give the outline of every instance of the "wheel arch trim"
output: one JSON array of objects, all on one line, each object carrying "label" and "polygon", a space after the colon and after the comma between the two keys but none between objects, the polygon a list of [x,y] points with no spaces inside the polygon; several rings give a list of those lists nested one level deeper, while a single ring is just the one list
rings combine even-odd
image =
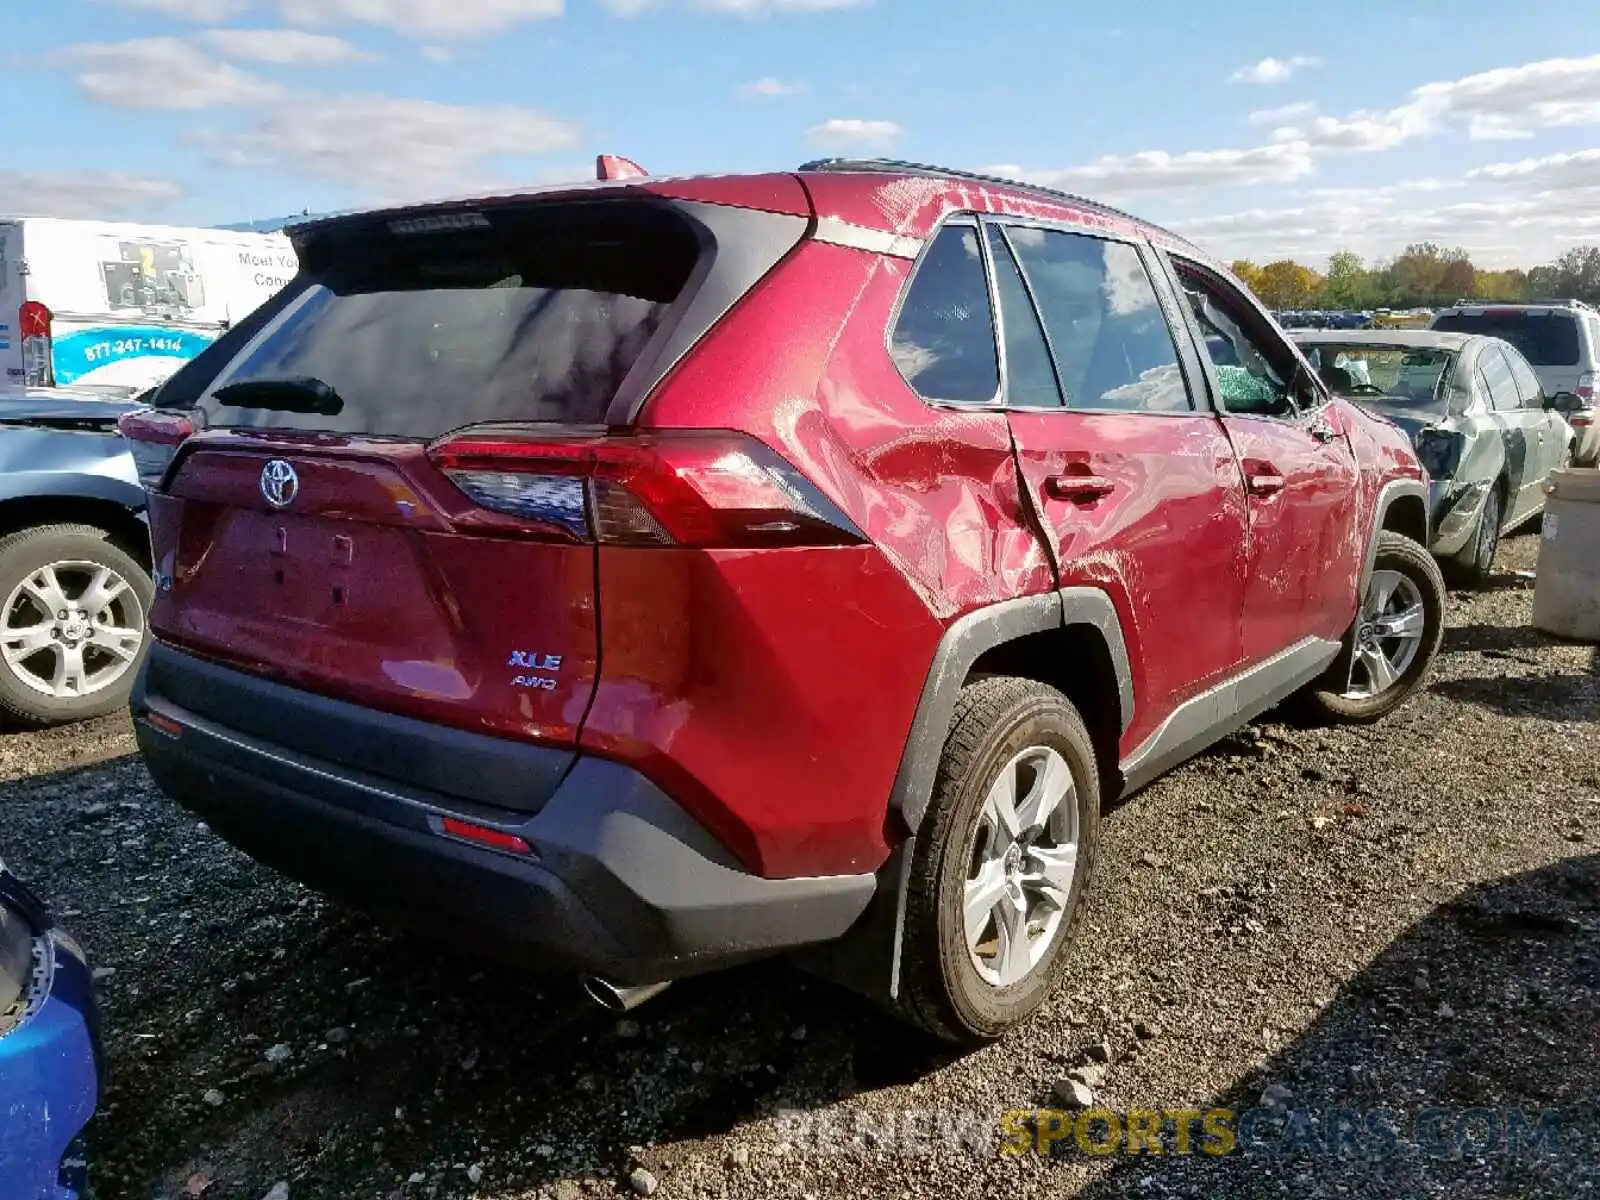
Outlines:
[{"label": "wheel arch trim", "polygon": [[1105,591],[1094,587],[1072,587],[1005,601],[966,613],[947,628],[934,653],[890,795],[889,810],[913,834],[923,819],[931,797],[939,759],[959,691],[982,654],[1033,634],[1062,630],[1072,626],[1090,626],[1098,632],[1109,651],[1119,693],[1121,729],[1125,732],[1133,717],[1135,700],[1133,682],[1122,626],[1113,601]]},{"label": "wheel arch trim", "polygon": [[1381,534],[1386,527],[1386,519],[1395,502],[1404,498],[1413,498],[1420,504],[1423,513],[1424,533],[1423,545],[1426,550],[1431,543],[1432,534],[1427,485],[1419,479],[1403,478],[1388,481],[1380,490],[1374,505],[1358,593],[1358,598],[1365,595],[1374,570]]}]

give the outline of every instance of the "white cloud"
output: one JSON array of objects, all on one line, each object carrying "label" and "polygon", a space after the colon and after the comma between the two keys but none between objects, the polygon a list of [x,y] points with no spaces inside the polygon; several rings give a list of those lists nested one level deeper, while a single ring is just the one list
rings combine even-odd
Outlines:
[{"label": "white cloud", "polygon": [[316,67],[331,66],[374,57],[341,38],[289,29],[215,29],[199,34],[199,41],[232,58],[275,65]]},{"label": "white cloud", "polygon": [[1304,143],[1315,150],[1374,151],[1388,149],[1427,131],[1429,123],[1426,117],[1407,106],[1383,112],[1357,112],[1346,118],[1316,117],[1301,124],[1276,129],[1272,135],[1276,141]]},{"label": "white cloud", "polygon": [[283,19],[292,24],[328,24],[358,22],[392,29],[417,38],[442,38],[489,34],[525,21],[558,18],[564,14],[564,0],[277,0]]},{"label": "white cloud", "polygon": [[1315,115],[1317,107],[1314,103],[1300,102],[1251,112],[1247,118],[1251,124],[1276,126]]},{"label": "white cloud", "polygon": [[[1526,266],[1548,260],[1567,247],[1600,237],[1600,182],[1581,186],[1575,175],[1572,187],[1509,196],[1490,188],[1433,180],[1406,181],[1385,187],[1332,189],[1306,194],[1298,204],[1171,220],[1170,225],[1220,257],[1267,261],[1287,257],[1318,265],[1335,249],[1352,249],[1372,260],[1395,257],[1408,244],[1425,241],[1466,248],[1480,267]],[[1538,173],[1527,172],[1530,188]]]},{"label": "white cloud", "polygon": [[1481,140],[1529,136],[1539,128],[1600,123],[1600,54],[1582,58],[1552,59],[1479,73],[1452,82],[1428,84],[1412,92],[1412,106],[1443,118],[1465,119],[1470,137]]},{"label": "white cloud", "polygon": [[775,78],[767,77],[743,85],[738,89],[740,94],[747,97],[778,98],[801,94],[807,89],[804,83],[786,83]]},{"label": "white cloud", "polygon": [[812,144],[824,147],[837,147],[860,146],[881,148],[891,145],[904,135],[904,130],[895,121],[852,119],[830,119],[807,130],[805,135]]},{"label": "white cloud", "polygon": [[760,17],[774,14],[820,12],[869,7],[874,0],[693,0],[694,6],[705,11],[748,17]]},{"label": "white cloud", "polygon": [[232,19],[248,9],[253,0],[115,0],[121,7],[154,12],[170,17],[208,23]]},{"label": "white cloud", "polygon": [[1600,188],[1600,148],[1486,166],[1470,172],[1467,178],[1473,181],[1514,186],[1519,189],[1537,192]]},{"label": "white cloud", "polygon": [[1322,66],[1322,60],[1314,56],[1297,55],[1284,59],[1269,57],[1235,71],[1228,79],[1233,83],[1266,84],[1285,82],[1301,71]]},{"label": "white cloud", "polygon": [[1314,164],[1309,149],[1303,144],[1286,142],[1240,150],[1195,151],[1175,154],[1162,151],[1103,156],[1082,167],[1047,170],[1031,170],[1015,166],[984,168],[985,173],[997,174],[1051,187],[1085,192],[1092,197],[1169,189],[1183,189],[1290,182],[1310,174]]},{"label": "white cloud", "polygon": [[433,63],[442,63],[450,61],[452,57],[451,53],[447,48],[434,44],[429,44],[421,47],[420,52],[423,58]]},{"label": "white cloud", "polygon": [[261,104],[275,99],[281,92],[276,85],[209,56],[189,42],[174,37],[155,37],[116,43],[86,43],[67,47],[56,60],[71,72],[82,91],[91,100],[112,107],[130,109],[199,110],[222,106]]},{"label": "white cloud", "polygon": [[1489,71],[1452,81],[1431,83],[1413,90],[1406,102],[1387,110],[1362,110],[1342,118],[1318,117],[1276,129],[1275,139],[1303,142],[1318,150],[1382,150],[1461,126],[1473,140],[1498,140],[1529,137],[1540,128],[1600,124],[1600,55],[1579,59],[1553,59]]},{"label": "white cloud", "polygon": [[[759,18],[780,14],[821,12],[870,7],[876,0],[676,0],[684,6],[703,12],[750,18]],[[602,5],[616,16],[632,17],[644,12],[666,7],[671,0],[602,0]]]},{"label": "white cloud", "polygon": [[119,172],[90,171],[55,173],[30,173],[0,170],[0,211],[16,215],[38,215],[81,219],[129,217],[143,215],[182,195],[179,186],[167,180],[141,177]]},{"label": "white cloud", "polygon": [[323,98],[302,98],[270,108],[243,134],[207,134],[204,139],[222,165],[278,168],[343,185],[374,200],[395,201],[466,192],[497,186],[490,160],[573,149],[581,140],[577,126],[535,110],[505,104],[471,107],[370,95],[354,95]]}]

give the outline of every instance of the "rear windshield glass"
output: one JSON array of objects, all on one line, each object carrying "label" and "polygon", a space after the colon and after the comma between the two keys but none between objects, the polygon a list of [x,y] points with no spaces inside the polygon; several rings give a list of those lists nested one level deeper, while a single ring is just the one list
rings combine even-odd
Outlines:
[{"label": "rear windshield glass", "polygon": [[[599,423],[628,373],[682,289],[698,258],[698,242],[682,218],[659,206],[615,201],[557,204],[471,215],[445,230],[388,221],[326,231],[307,247],[306,265],[278,316],[241,346],[206,388],[199,404],[208,425],[286,428],[428,439],[470,423],[518,420]],[[335,416],[224,405],[214,393],[233,383],[308,377],[329,385],[343,402]]]},{"label": "rear windshield glass", "polygon": [[1579,362],[1579,340],[1576,320],[1569,312],[1537,311],[1529,312],[1466,314],[1446,314],[1435,319],[1432,328],[1436,330],[1487,335],[1501,338],[1517,347],[1528,361],[1537,366],[1573,366]]}]

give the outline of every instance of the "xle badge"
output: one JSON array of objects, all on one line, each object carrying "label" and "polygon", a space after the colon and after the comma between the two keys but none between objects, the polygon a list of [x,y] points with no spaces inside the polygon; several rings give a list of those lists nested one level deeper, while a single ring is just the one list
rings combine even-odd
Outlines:
[{"label": "xle badge", "polygon": [[[507,666],[532,671],[560,672],[562,656],[541,654],[537,652],[524,650],[512,650]],[[546,676],[519,674],[512,679],[512,686],[554,691],[556,685],[556,679]]]}]

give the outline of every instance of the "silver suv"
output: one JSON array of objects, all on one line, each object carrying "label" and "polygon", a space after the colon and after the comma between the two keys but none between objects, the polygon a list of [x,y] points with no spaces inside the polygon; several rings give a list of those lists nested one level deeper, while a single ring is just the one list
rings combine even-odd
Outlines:
[{"label": "silver suv", "polygon": [[1579,436],[1573,462],[1593,466],[1600,462],[1600,415],[1596,409],[1597,390],[1600,386],[1600,311],[1581,301],[1569,300],[1527,304],[1463,302],[1437,312],[1431,326],[1433,330],[1485,335],[1503,339],[1517,348],[1535,370],[1542,388]]}]

